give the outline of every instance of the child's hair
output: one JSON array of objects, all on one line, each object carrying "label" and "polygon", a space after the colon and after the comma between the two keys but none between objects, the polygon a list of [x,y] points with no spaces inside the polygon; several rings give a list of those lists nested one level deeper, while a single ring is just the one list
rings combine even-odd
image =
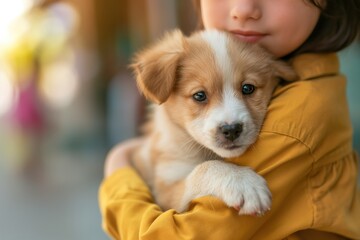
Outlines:
[{"label": "child's hair", "polygon": [[[294,51],[291,55],[307,52],[335,52],[343,49],[352,43],[359,36],[360,28],[360,0],[325,0],[325,4],[321,4],[321,0],[302,0],[307,1],[321,10],[321,14],[318,22],[314,30],[306,42],[301,45],[298,49]],[[198,15],[198,28],[203,29],[203,25],[201,17],[201,11],[200,0],[192,0]]]}]

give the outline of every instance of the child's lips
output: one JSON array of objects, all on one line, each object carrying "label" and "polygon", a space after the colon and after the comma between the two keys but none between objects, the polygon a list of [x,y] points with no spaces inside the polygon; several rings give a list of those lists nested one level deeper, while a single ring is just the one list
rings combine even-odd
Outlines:
[{"label": "child's lips", "polygon": [[239,39],[244,42],[255,43],[262,39],[262,38],[266,36],[266,34],[258,32],[252,31],[246,31],[232,30],[234,31],[230,31],[233,35]]}]

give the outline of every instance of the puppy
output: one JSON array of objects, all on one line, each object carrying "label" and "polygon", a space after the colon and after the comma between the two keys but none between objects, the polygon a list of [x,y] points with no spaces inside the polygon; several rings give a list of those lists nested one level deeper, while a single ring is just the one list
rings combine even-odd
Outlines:
[{"label": "puppy", "polygon": [[149,184],[156,202],[165,210],[172,208],[179,212],[185,211],[192,199],[207,195],[211,195],[222,199],[227,206],[235,208],[239,214],[259,215],[270,209],[271,201],[271,194],[264,179],[248,167],[243,167],[223,161],[224,158],[240,156],[256,140],[262,125],[272,93],[280,79],[295,80],[296,76],[292,69],[283,62],[275,60],[272,56],[256,45],[242,43],[230,34],[214,30],[198,32],[186,38],[179,30],[175,30],[153,46],[137,55],[131,66],[134,70],[139,89],[147,99],[155,103],[147,128],[145,142],[133,155],[133,164],[145,181]]}]

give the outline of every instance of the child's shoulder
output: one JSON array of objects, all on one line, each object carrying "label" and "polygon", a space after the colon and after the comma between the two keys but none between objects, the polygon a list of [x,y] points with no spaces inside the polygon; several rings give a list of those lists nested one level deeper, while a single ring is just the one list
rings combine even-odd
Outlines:
[{"label": "child's shoulder", "polygon": [[344,134],[351,140],[351,133],[352,129],[348,110],[346,94],[346,80],[339,72],[339,66],[336,54],[324,54],[320,55],[312,54],[305,54],[294,60],[293,64],[301,80],[285,85],[280,85],[275,91],[269,107],[268,114],[264,124],[263,130],[286,135],[298,139],[310,147],[313,147],[325,138],[336,138],[340,140],[339,136]]}]

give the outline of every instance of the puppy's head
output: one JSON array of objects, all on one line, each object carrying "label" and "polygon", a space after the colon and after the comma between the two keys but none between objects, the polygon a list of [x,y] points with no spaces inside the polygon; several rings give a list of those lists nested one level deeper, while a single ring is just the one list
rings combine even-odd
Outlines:
[{"label": "puppy's head", "polygon": [[169,34],[161,41],[152,47],[137,55],[132,66],[135,71],[137,83],[141,92],[150,100],[164,107],[172,121],[181,127],[199,143],[222,157],[233,157],[242,154],[256,139],[264,119],[267,107],[274,89],[280,79],[292,81],[296,79],[296,74],[288,65],[281,61],[276,60],[269,54],[257,45],[242,43],[228,33],[211,30],[198,32],[189,37],[184,37],[180,31],[175,31]]}]

